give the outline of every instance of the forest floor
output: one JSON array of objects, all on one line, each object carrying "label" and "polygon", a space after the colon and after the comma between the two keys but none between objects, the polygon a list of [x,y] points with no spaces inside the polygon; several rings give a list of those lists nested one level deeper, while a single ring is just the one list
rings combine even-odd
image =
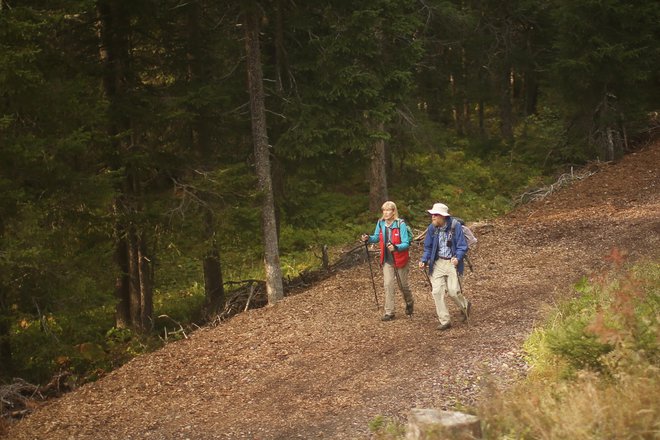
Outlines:
[{"label": "forest floor", "polygon": [[[658,259],[660,247],[660,142],[631,154],[615,164],[600,164],[593,174],[478,228],[479,246],[472,256],[474,272],[465,271],[464,293],[473,303],[471,324],[460,323],[460,311],[449,301],[454,325],[449,331],[439,332],[433,302],[423,273],[413,266],[409,279],[416,302],[413,318],[405,317],[401,296],[397,297],[397,320],[381,323],[383,294],[381,273],[373,262],[381,310],[376,309],[367,261],[340,271],[271,307],[250,310],[213,327],[204,328],[156,352],[139,357],[103,378],[40,406],[33,414],[13,424],[5,435],[11,439],[290,439],[297,438],[370,439],[369,423],[380,416],[404,423],[411,408],[453,408],[457,405],[472,405],[487,396],[490,385],[506,386],[526,372],[520,345],[556,300],[572,295],[572,285],[582,277],[606,272],[621,253],[630,262]],[[422,249],[416,244],[412,246],[412,262],[417,262]]]}]

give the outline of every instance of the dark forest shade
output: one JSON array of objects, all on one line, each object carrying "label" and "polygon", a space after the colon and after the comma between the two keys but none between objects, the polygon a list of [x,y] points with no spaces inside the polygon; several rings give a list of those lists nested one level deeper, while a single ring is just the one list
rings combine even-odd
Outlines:
[{"label": "dark forest shade", "polygon": [[[5,377],[10,371],[39,380],[55,367],[52,359],[93,338],[110,347],[104,335],[115,326],[149,334],[163,310],[176,310],[177,300],[196,310],[176,317],[185,323],[213,318],[226,304],[225,283],[242,278],[267,278],[271,303],[282,297],[283,260],[291,272],[309,269],[295,264],[296,257],[333,239],[350,241],[354,230],[371,223],[384,198],[396,198],[406,216],[415,216],[439,197],[454,197],[467,209],[477,209],[569,164],[616,158],[649,133],[649,114],[657,110],[660,6],[657,2],[592,1],[512,2],[373,0],[350,2],[345,0],[248,2],[197,0],[185,3],[172,0],[27,1],[0,3],[0,309],[0,356]],[[51,333],[35,330],[51,318]]]}]

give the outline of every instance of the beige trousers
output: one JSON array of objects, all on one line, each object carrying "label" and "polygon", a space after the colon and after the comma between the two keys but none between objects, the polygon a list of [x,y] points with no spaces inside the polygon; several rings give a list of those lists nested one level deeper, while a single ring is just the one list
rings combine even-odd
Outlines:
[{"label": "beige trousers", "polygon": [[[385,314],[394,314],[395,308],[395,292],[398,285],[396,278],[395,268],[393,264],[389,263],[383,263],[383,269],[385,300],[384,308]],[[412,294],[408,283],[409,263],[402,268],[396,268],[402,285],[402,291],[406,304],[413,302]]]},{"label": "beige trousers", "polygon": [[450,260],[446,260],[438,259],[434,264],[431,278],[432,288],[432,293],[436,307],[436,311],[440,324],[444,325],[450,322],[450,315],[445,303],[445,290],[454,302],[461,310],[465,310],[467,306],[467,301],[460,291],[460,286],[456,269]]}]

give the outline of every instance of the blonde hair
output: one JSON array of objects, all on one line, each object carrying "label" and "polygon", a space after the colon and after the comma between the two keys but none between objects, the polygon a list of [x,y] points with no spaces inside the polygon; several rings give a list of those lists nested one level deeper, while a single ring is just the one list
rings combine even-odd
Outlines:
[{"label": "blonde hair", "polygon": [[399,218],[398,214],[398,210],[396,205],[394,202],[390,201],[385,201],[381,207],[381,210],[388,209],[392,209],[394,213],[392,220],[396,220]]}]

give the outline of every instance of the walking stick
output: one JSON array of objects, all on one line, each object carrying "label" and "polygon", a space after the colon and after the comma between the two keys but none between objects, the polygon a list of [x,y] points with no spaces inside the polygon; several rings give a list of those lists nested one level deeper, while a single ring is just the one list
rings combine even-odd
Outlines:
[{"label": "walking stick", "polygon": [[468,301],[465,308],[463,308],[463,311],[468,327],[470,326],[470,322],[469,318],[468,307],[469,301],[464,297],[463,292],[461,278],[460,274],[458,272],[457,268],[455,267],[456,274],[459,286],[459,290],[462,296]]},{"label": "walking stick", "polygon": [[366,256],[369,266],[374,294],[376,306],[378,310],[379,306],[377,295],[374,278],[373,270],[371,264],[368,248],[368,242],[364,241]]},{"label": "walking stick", "polygon": [[429,276],[425,267],[420,269],[425,276],[425,280],[426,280],[430,288],[431,286],[432,288],[432,284]]}]

